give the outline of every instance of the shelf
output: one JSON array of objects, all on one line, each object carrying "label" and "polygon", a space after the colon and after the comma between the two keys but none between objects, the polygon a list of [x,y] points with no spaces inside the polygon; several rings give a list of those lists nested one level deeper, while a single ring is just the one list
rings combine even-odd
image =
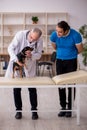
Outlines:
[{"label": "shelf", "polygon": [[26,13],[25,16],[25,24],[32,24],[32,16],[37,16],[39,20],[38,19],[38,24],[45,24],[46,22],[46,15],[45,17],[46,13]]},{"label": "shelf", "polygon": [[24,24],[24,13],[15,13],[9,12],[11,13],[4,13],[3,16],[3,24]]},{"label": "shelf", "polygon": [[3,36],[9,36],[7,35],[14,36],[18,31],[23,30],[23,25],[18,26],[17,24],[17,26],[15,25],[11,26],[13,25],[8,26],[10,25],[5,25],[3,28]]},{"label": "shelf", "polygon": [[5,26],[8,27],[6,26],[11,27],[18,26],[16,27],[20,26],[24,26],[24,24],[16,24],[18,23],[14,24],[10,23],[12,24],[3,24],[4,28]]},{"label": "shelf", "polygon": [[26,26],[46,26],[46,24],[42,24],[36,23],[38,24],[26,24]]},{"label": "shelf", "polygon": [[[49,52],[49,53],[53,51],[53,49],[51,45],[50,40],[49,41],[51,33],[56,29],[56,26],[59,21],[62,20],[68,21],[68,13],[64,12],[21,12],[23,13],[19,12],[1,12],[0,15],[0,53],[7,53],[7,50],[8,46],[11,42],[13,38],[18,31],[25,30],[31,30],[36,27],[40,28],[42,31],[43,44],[44,50],[45,52]],[[32,21],[32,16],[37,16],[39,20],[37,24],[33,24]]]}]

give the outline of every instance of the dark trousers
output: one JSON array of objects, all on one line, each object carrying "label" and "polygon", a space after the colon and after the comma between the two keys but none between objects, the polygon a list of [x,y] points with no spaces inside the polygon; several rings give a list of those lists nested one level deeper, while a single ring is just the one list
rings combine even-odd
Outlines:
[{"label": "dark trousers", "polygon": [[[14,88],[13,91],[14,97],[14,101],[16,109],[17,110],[22,110],[22,105],[21,92],[21,88]],[[31,105],[31,110],[37,110],[37,93],[36,88],[28,88],[29,92],[29,96]]]},{"label": "dark trousers", "polygon": [[[76,71],[77,69],[77,59],[67,60],[65,60],[57,59],[56,64],[56,69],[57,75],[66,73]],[[66,88],[61,88],[57,89],[59,90],[59,96],[60,104],[62,108],[66,108],[66,103],[67,105],[66,100]],[[72,109],[72,105],[71,107],[72,103],[72,88],[69,87],[68,90],[68,109]],[[75,87],[74,89],[74,100],[75,98]]]}]

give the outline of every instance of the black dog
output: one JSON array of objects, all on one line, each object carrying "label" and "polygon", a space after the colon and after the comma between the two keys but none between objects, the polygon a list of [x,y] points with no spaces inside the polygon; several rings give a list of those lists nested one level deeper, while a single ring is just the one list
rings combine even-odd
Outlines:
[{"label": "black dog", "polygon": [[[24,48],[21,52],[17,54],[18,61],[23,64],[25,63],[26,53],[26,51],[33,51],[33,48],[27,46],[27,47]],[[13,73],[12,77],[14,78],[14,75],[15,71],[19,71],[20,75],[20,77],[23,77],[23,73],[22,70],[23,70],[22,66],[20,66],[17,62],[13,62]]]}]

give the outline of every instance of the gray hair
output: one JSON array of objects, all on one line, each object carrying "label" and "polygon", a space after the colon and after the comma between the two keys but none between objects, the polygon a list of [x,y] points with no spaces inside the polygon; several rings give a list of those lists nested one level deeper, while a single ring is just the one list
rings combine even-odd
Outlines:
[{"label": "gray hair", "polygon": [[40,38],[41,34],[42,36],[42,31],[38,28],[34,28],[32,31],[32,32],[36,32]]}]

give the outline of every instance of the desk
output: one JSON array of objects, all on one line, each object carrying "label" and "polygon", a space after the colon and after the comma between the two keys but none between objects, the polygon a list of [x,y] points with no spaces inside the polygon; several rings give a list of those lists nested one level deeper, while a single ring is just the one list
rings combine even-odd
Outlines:
[{"label": "desk", "polygon": [[51,54],[53,53],[42,53],[42,55],[40,59],[40,61],[50,61],[51,59]]},{"label": "desk", "polygon": [[[53,53],[42,53],[42,55],[40,59],[42,61],[46,61],[50,60],[51,54]],[[9,61],[9,54],[6,54],[0,53],[0,61]]]},{"label": "desk", "polygon": [[3,66],[3,65],[6,61],[7,64],[9,60],[9,55],[8,54],[4,54],[0,53],[0,75],[4,75]]},{"label": "desk", "polygon": [[56,85],[53,80],[49,77],[39,77],[29,78],[31,79],[27,78],[14,78],[16,79],[8,78],[0,77],[0,88],[4,88],[3,87],[7,89],[8,88],[15,88],[13,87],[20,88],[18,87],[25,88],[30,88],[28,87],[33,88],[51,88],[55,89],[53,88],[64,87],[76,87],[77,91],[77,106],[76,104],[77,108],[74,110],[74,109],[70,111],[74,111],[75,111],[77,116],[77,125],[80,125],[80,87],[83,87],[83,85],[61,85],[63,84],[59,85]]},{"label": "desk", "polygon": [[[72,87],[70,88],[76,87],[77,91],[77,103],[76,107],[77,106],[75,110],[72,108],[71,112],[72,111],[76,111],[77,119],[77,125],[81,124],[80,123],[80,88],[83,87],[87,87],[87,71],[81,70],[77,70],[79,71],[76,71],[68,73],[55,76],[53,78],[47,77],[41,77],[25,78],[13,78],[15,79],[10,78],[0,77],[0,86],[2,89],[4,85],[5,88],[14,88],[15,86],[23,88],[27,87],[27,88],[31,87],[32,88],[36,87],[34,88],[54,88],[52,89],[60,87],[62,88],[65,87],[65,88]],[[72,98],[73,100],[73,97]]]},{"label": "desk", "polygon": [[0,53],[0,61],[9,61],[9,55],[7,54]]},{"label": "desk", "polygon": [[[7,54],[0,53],[0,75],[3,75],[3,62],[6,62],[4,61],[9,62],[9,55]],[[50,61],[51,55],[51,53],[42,53],[42,55],[39,61]]]}]

